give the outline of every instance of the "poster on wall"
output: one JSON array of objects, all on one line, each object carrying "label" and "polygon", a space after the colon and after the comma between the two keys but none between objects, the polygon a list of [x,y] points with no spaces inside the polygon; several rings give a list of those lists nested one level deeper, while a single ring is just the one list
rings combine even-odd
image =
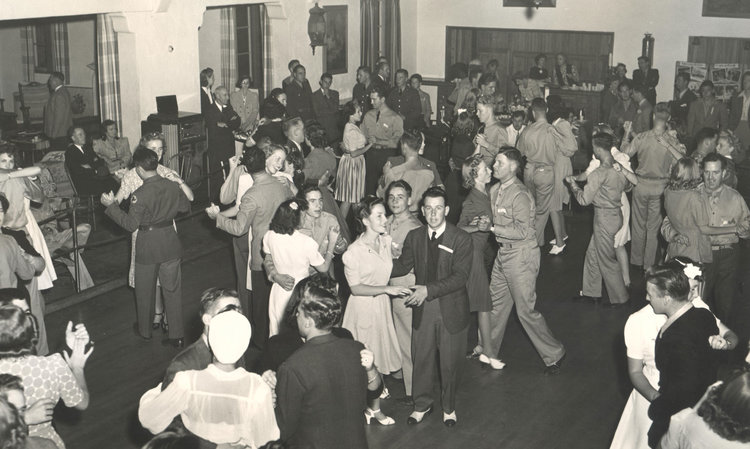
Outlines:
[{"label": "poster on wall", "polygon": [[340,74],[347,73],[348,69],[347,49],[348,17],[346,5],[338,5],[336,6],[325,6],[326,32],[325,43],[323,55],[323,71],[333,74]]},{"label": "poster on wall", "polygon": [[686,73],[690,75],[689,89],[697,93],[701,83],[707,79],[708,66],[704,63],[698,63],[679,61],[676,64],[676,73]]},{"label": "poster on wall", "polygon": [[703,5],[702,16],[707,17],[744,18],[750,18],[750,2],[739,0],[703,0]]},{"label": "poster on wall", "polygon": [[739,64],[734,63],[732,64],[713,64],[710,70],[711,80],[714,84],[715,87],[716,97],[721,100],[728,100],[733,96],[739,92],[740,88],[741,68]]}]

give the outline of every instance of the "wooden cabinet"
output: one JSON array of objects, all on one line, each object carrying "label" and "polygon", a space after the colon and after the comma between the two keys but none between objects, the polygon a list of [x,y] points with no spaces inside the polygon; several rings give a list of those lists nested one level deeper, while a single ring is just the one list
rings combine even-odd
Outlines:
[{"label": "wooden cabinet", "polygon": [[557,95],[561,97],[566,106],[573,108],[576,112],[581,109],[585,109],[585,119],[591,123],[596,124],[604,122],[606,118],[600,116],[600,106],[601,92],[597,91],[588,91],[554,88],[550,88],[549,95]]}]

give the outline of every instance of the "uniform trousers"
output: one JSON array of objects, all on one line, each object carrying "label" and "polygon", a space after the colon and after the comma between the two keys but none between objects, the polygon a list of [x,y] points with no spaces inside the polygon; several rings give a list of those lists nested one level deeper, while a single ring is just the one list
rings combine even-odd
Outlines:
[{"label": "uniform trousers", "polygon": [[663,195],[667,180],[652,180],[639,177],[639,183],[634,187],[631,208],[631,264],[641,266],[645,269],[650,268],[656,261],[658,245],[658,237],[663,218]]},{"label": "uniform trousers", "polygon": [[[392,297],[392,312],[401,361],[403,378],[406,396],[412,396],[413,369],[412,352],[411,348],[412,342],[412,308],[405,306],[406,297]],[[415,278],[414,274],[408,274],[401,277],[391,279],[389,285],[407,286],[411,286],[415,285]]]},{"label": "uniform trousers", "polygon": [[549,218],[554,191],[554,171],[553,166],[537,165],[528,162],[524,172],[524,183],[534,197],[535,203],[535,226],[537,239],[537,243],[541,248],[545,243],[545,229]]},{"label": "uniform trousers", "polygon": [[250,290],[247,289],[247,279],[248,263],[250,251],[249,247],[247,234],[239,237],[233,237],[233,253],[237,279],[237,290],[240,302],[243,312],[246,316],[250,316],[249,301],[249,296]]},{"label": "uniform trousers", "polygon": [[594,207],[594,216],[593,233],[590,240],[585,257],[584,265],[582,293],[589,297],[602,297],[602,281],[603,279],[611,303],[618,304],[628,302],[628,293],[624,283],[621,267],[616,258],[614,243],[614,237],[622,226],[623,219],[620,208],[607,209]]},{"label": "uniform trousers", "polygon": [[272,285],[267,279],[263,270],[251,270],[252,290],[250,310],[250,320],[252,327],[252,332],[251,343],[260,350],[264,349],[269,337],[269,304],[270,290]]},{"label": "uniform trousers", "polygon": [[520,244],[511,248],[500,247],[492,271],[490,285],[490,293],[492,301],[491,321],[491,342],[485,347],[493,357],[499,352],[507,326],[508,320],[514,304],[520,321],[535,348],[547,367],[559,361],[565,353],[562,343],[554,337],[541,313],[535,310],[536,296],[536,282],[540,266],[540,250],[532,241],[527,244]]},{"label": "uniform trousers", "polygon": [[141,336],[149,338],[151,337],[153,319],[155,311],[155,297],[158,279],[161,283],[162,295],[166,313],[170,318],[168,335],[170,339],[184,338],[182,303],[181,267],[181,258],[176,258],[164,262],[152,264],[135,263],[135,289],[137,308],[138,329]]},{"label": "uniform trousers", "polygon": [[433,406],[434,400],[434,388],[435,384],[440,384],[442,410],[446,413],[452,413],[455,409],[455,400],[460,374],[465,358],[468,326],[452,335],[445,327],[440,309],[439,299],[423,302],[423,313],[419,327],[412,330],[412,352],[414,364],[413,386],[414,410],[419,411],[425,411]]},{"label": "uniform trousers", "polygon": [[718,318],[723,321],[731,321],[732,305],[737,286],[736,272],[739,259],[739,252],[736,244],[719,247],[714,247],[712,251],[713,258],[712,263],[705,266],[705,275],[706,281],[704,291],[704,299]]},{"label": "uniform trousers", "polygon": [[377,190],[378,182],[382,174],[382,170],[389,157],[395,156],[399,153],[396,149],[380,148],[372,148],[364,154],[365,158],[365,195],[375,195]]}]

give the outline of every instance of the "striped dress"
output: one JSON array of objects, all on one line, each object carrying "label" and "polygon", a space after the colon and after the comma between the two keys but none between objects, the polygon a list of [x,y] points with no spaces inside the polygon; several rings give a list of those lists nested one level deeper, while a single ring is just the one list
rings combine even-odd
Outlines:
[{"label": "striped dress", "polygon": [[356,150],[363,148],[367,143],[366,137],[358,127],[352,123],[347,123],[344,130],[342,146],[344,150],[344,153],[340,160],[336,179],[335,200],[352,203],[357,203],[364,197],[365,183],[365,159],[363,154],[352,158],[349,153]]}]

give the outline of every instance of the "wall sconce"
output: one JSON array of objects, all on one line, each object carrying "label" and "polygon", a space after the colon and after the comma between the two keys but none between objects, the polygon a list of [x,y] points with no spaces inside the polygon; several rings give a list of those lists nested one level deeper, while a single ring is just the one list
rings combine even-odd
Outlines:
[{"label": "wall sconce", "polygon": [[315,47],[325,45],[326,25],[324,16],[326,11],[317,4],[317,1],[312,9],[309,10],[308,33],[313,55],[315,54]]}]

